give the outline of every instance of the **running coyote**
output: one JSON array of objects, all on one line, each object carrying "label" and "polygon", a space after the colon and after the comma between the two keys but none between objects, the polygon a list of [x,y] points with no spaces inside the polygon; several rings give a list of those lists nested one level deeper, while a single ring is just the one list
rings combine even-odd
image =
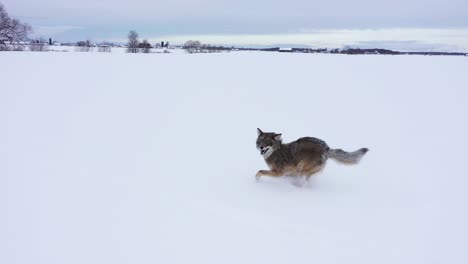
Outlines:
[{"label": "running coyote", "polygon": [[304,137],[287,144],[282,143],[281,134],[264,132],[257,128],[258,136],[256,143],[257,148],[265,160],[270,170],[260,170],[256,175],[256,179],[259,180],[261,176],[270,176],[274,177],[287,176],[304,176],[307,182],[311,176],[323,169],[328,158],[331,158],[341,163],[348,164],[357,164],[368,151],[368,148],[362,148],[353,152],[347,152],[340,149],[332,149],[323,141],[319,139],[311,137]]}]

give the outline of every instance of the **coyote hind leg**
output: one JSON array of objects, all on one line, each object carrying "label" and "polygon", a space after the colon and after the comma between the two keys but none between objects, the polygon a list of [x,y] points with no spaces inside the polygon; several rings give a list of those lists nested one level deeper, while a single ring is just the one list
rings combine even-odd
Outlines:
[{"label": "coyote hind leg", "polygon": [[259,181],[261,176],[279,177],[283,176],[282,175],[280,172],[271,170],[261,170],[257,172],[256,177],[255,177],[257,181]]},{"label": "coyote hind leg", "polygon": [[325,163],[322,164],[317,166],[315,166],[308,170],[304,173],[305,175],[305,184],[309,183],[310,178],[314,175],[318,173],[322,170],[323,170]]}]

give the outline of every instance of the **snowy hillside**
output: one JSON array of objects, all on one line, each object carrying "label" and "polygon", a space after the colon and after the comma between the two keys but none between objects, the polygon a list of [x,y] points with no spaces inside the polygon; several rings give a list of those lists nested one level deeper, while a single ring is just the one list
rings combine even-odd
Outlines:
[{"label": "snowy hillside", "polygon": [[[386,56],[358,56],[266,53],[193,54],[56,53],[2,52],[0,59],[0,263],[68,264],[114,263],[324,263],[389,264],[468,263],[468,169],[466,165],[468,144],[468,60],[462,57]],[[332,147],[350,150],[367,147],[371,150],[357,166],[345,166],[329,161],[324,171],[315,177],[307,187],[297,188],[285,179],[263,179],[257,183],[253,177],[258,170],[267,168],[255,145],[256,128],[282,133],[286,143],[306,135],[321,138]]]}]

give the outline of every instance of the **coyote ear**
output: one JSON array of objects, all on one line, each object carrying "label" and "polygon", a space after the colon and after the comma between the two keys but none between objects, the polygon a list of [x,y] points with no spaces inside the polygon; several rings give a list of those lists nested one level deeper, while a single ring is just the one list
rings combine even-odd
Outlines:
[{"label": "coyote ear", "polygon": [[258,128],[257,127],[258,136],[262,135],[263,133],[263,131],[262,131]]},{"label": "coyote ear", "polygon": [[274,137],[276,141],[281,141],[282,139],[282,134],[275,134],[275,137]]}]

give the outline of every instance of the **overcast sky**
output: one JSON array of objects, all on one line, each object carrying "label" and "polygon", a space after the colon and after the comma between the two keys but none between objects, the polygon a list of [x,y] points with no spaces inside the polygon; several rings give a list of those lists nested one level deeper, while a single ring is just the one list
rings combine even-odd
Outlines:
[{"label": "overcast sky", "polygon": [[[260,37],[257,44],[268,44],[273,42],[289,44],[285,36],[308,33],[325,32],[347,32],[349,39],[349,32],[360,32],[360,39],[353,39],[354,42],[371,41],[391,41],[396,39],[389,36],[388,39],[374,38],[374,30],[381,32],[402,32],[407,30],[406,34],[431,30],[452,30],[451,35],[456,34],[453,30],[459,30],[462,36],[459,45],[466,46],[464,37],[468,28],[468,0],[394,0],[390,1],[366,0],[326,0],[322,1],[296,0],[281,1],[275,0],[201,0],[197,1],[179,0],[170,0],[164,1],[156,0],[1,0],[11,15],[28,22],[35,28],[36,34],[46,37],[53,37],[61,41],[70,41],[88,38],[97,40],[110,39],[116,40],[124,39],[127,32],[131,29],[137,30],[141,36],[151,39],[163,37],[181,40],[186,36],[202,36],[216,42],[231,42],[235,44],[245,41],[245,36],[268,36],[268,41]],[[419,41],[419,35],[412,39],[407,36],[402,41]],[[400,41],[401,35],[395,38]],[[361,34],[368,31],[369,35]]]}]

